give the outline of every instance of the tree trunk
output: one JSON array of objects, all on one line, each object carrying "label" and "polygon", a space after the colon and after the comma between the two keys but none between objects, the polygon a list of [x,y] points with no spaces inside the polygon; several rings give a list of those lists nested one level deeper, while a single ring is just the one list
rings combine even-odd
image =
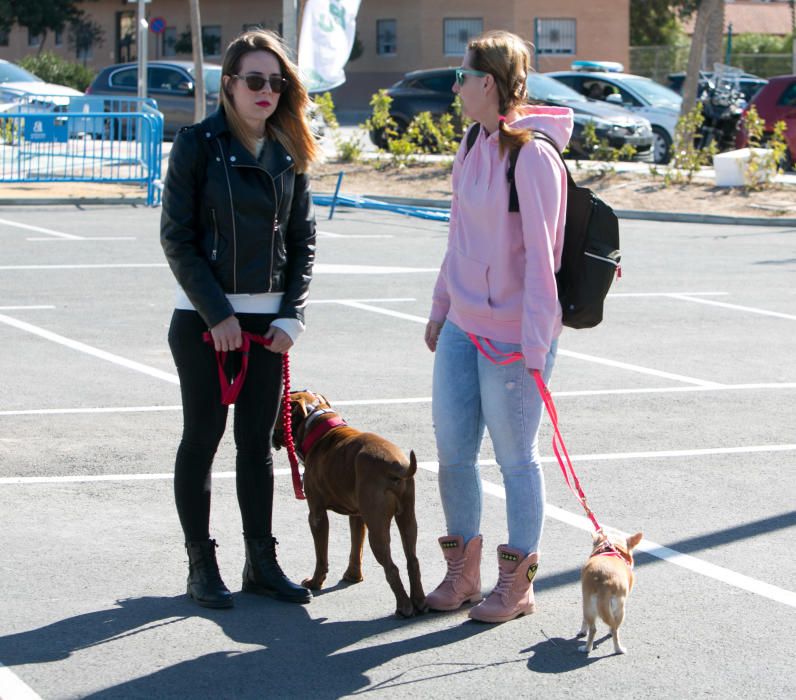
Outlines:
[{"label": "tree trunk", "polygon": [[715,63],[724,63],[725,56],[723,50],[723,43],[725,16],[725,11],[724,2],[720,2],[711,15],[707,32],[706,47],[706,69],[712,71]]},{"label": "tree trunk", "polygon": [[194,113],[194,122],[200,122],[205,118],[206,110],[206,103],[203,68],[203,48],[200,13],[199,0],[189,0],[190,8],[190,15],[192,42],[192,53],[194,65],[194,100],[195,104]]},{"label": "tree trunk", "polygon": [[681,115],[687,114],[695,106],[697,99],[697,87],[699,79],[699,75],[711,17],[718,7],[723,5],[723,0],[701,0],[698,7],[689,55],[687,73],[683,88],[683,100],[681,110]]},{"label": "tree trunk", "polygon": [[37,53],[37,57],[41,55],[45,44],[48,33],[46,29],[41,32],[40,36],[40,40]]}]

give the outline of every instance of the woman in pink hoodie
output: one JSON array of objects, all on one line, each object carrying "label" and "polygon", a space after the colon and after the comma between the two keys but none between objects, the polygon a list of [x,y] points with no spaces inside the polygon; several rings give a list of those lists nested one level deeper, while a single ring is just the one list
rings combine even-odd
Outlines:
[{"label": "woman in pink hoodie", "polygon": [[[448,568],[443,582],[426,598],[430,609],[451,610],[482,599],[480,578],[482,493],[478,457],[484,429],[488,428],[505,486],[509,543],[498,546],[498,583],[489,596],[468,613],[475,620],[500,623],[534,611],[532,581],[537,569],[545,503],[544,484],[537,441],[543,405],[531,374],[537,368],[548,382],[553,367],[562,320],[554,275],[560,266],[566,209],[566,174],[558,152],[549,142],[533,138],[533,131],[545,132],[563,151],[572,132],[572,110],[527,104],[526,82],[531,56],[527,43],[512,33],[500,31],[487,33],[471,41],[452,90],[462,99],[464,114],[476,121],[477,136],[469,152],[464,138],[455,159],[452,176],[453,192],[448,245],[435,288],[424,341],[435,356],[433,383],[433,416],[439,463],[439,485],[448,534],[439,540]],[[467,334],[489,340],[501,353],[521,352],[524,362],[498,366],[482,355]],[[510,151],[519,150],[514,177],[520,212],[510,214],[507,172]]]}]

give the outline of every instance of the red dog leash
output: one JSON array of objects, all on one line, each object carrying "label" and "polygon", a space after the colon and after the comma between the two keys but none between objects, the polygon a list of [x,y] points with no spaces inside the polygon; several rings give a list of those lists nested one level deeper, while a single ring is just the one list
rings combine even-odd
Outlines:
[{"label": "red dog leash", "polygon": [[[266,347],[271,344],[271,340],[261,335],[254,334],[246,331],[242,331],[242,345],[239,350],[242,354],[240,372],[229,381],[223,368],[228,353],[224,351],[217,351],[216,356],[221,394],[221,403],[226,406],[234,404],[240,393],[248,370],[249,354],[252,342]],[[284,387],[282,401],[282,416],[284,439],[291,468],[292,481],[295,497],[301,500],[305,499],[298,467],[298,462],[292,433],[290,399],[290,381],[289,358],[288,353],[283,353],[282,360],[283,382]],[[204,332],[202,337],[204,342],[214,346],[214,342],[210,332]]]},{"label": "red dog leash", "polygon": [[[573,467],[558,426],[558,416],[550,393],[539,371],[534,368],[533,376],[554,429],[552,444],[553,450],[565,479],[567,485],[581,504],[597,532],[602,532],[602,528],[599,524],[593,512],[588,505],[587,500]],[[495,365],[506,365],[525,360],[521,352],[504,353],[494,346],[489,339],[483,338],[484,342],[495,355],[491,355],[485,350],[478,337],[473,334],[468,333],[469,338],[480,352]],[[562,459],[561,452],[565,456],[566,462]],[[573,477],[570,482],[569,473]]]}]

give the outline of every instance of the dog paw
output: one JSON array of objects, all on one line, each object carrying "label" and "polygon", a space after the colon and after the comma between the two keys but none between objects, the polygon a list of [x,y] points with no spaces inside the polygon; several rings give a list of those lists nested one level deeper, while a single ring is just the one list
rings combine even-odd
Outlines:
[{"label": "dog paw", "polygon": [[586,644],[585,644],[578,646],[578,650],[581,652],[589,654],[590,650]]},{"label": "dog paw", "polygon": [[615,654],[619,655],[626,654],[626,650],[624,647],[618,646],[620,647],[615,647]]},{"label": "dog paw", "polygon": [[407,601],[406,603],[398,606],[395,612],[396,616],[406,619],[415,616],[415,609],[411,602]]},{"label": "dog paw", "polygon": [[301,585],[311,590],[321,590],[323,584],[323,580],[318,580],[313,578],[304,579],[301,583]]},{"label": "dog paw", "polygon": [[349,583],[359,583],[363,581],[363,576],[361,572],[351,571],[347,570],[343,575],[342,579]]},{"label": "dog paw", "polygon": [[427,612],[429,609],[424,596],[424,598],[418,601],[414,600],[412,601],[415,611],[420,614]]}]

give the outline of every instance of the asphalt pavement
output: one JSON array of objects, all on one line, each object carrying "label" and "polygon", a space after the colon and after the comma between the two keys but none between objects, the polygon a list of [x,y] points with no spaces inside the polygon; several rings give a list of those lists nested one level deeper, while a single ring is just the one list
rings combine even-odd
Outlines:
[{"label": "asphalt pavement", "polygon": [[[580,620],[579,571],[590,549],[590,525],[565,485],[550,447],[551,429],[545,418],[541,440],[548,506],[533,615],[498,626],[469,622],[465,609],[398,620],[383,572],[366,546],[363,583],[339,583],[347,561],[348,525],[342,516],[330,515],[330,571],[326,588],[307,606],[284,604],[239,592],[244,549],[235,494],[232,429],[225,436],[215,462],[212,521],[222,573],[236,597],[233,610],[200,609],[185,598],[186,560],[170,482],[181,426],[179,389],[166,339],[175,286],[158,244],[159,209],[115,206],[5,207],[0,215],[0,518],[4,540],[0,565],[0,698],[345,698],[361,695],[396,698],[570,697],[627,698],[790,698],[796,666],[789,640],[796,620],[794,420],[796,401],[794,286],[796,229],[622,221],[623,275],[609,294],[604,324],[592,330],[565,330],[551,384],[563,434],[580,480],[600,523],[623,532],[645,532],[622,635],[628,654],[617,657],[602,623],[592,655],[577,651]],[[427,593],[443,578],[444,565],[436,540],[445,530],[437,488],[430,398],[433,357],[421,341],[433,283],[446,243],[446,225],[382,212],[338,209],[333,220],[320,208],[318,258],[305,334],[291,354],[293,385],[322,392],[356,428],[377,432],[417,455],[418,554]],[[275,529],[282,567],[295,580],[309,575],[315,562],[304,502],[294,500],[285,452],[276,453]],[[480,455],[485,486],[483,588],[487,594],[497,577],[495,547],[505,541],[504,493],[488,438]],[[406,581],[398,534],[394,530],[393,553]]]}]

